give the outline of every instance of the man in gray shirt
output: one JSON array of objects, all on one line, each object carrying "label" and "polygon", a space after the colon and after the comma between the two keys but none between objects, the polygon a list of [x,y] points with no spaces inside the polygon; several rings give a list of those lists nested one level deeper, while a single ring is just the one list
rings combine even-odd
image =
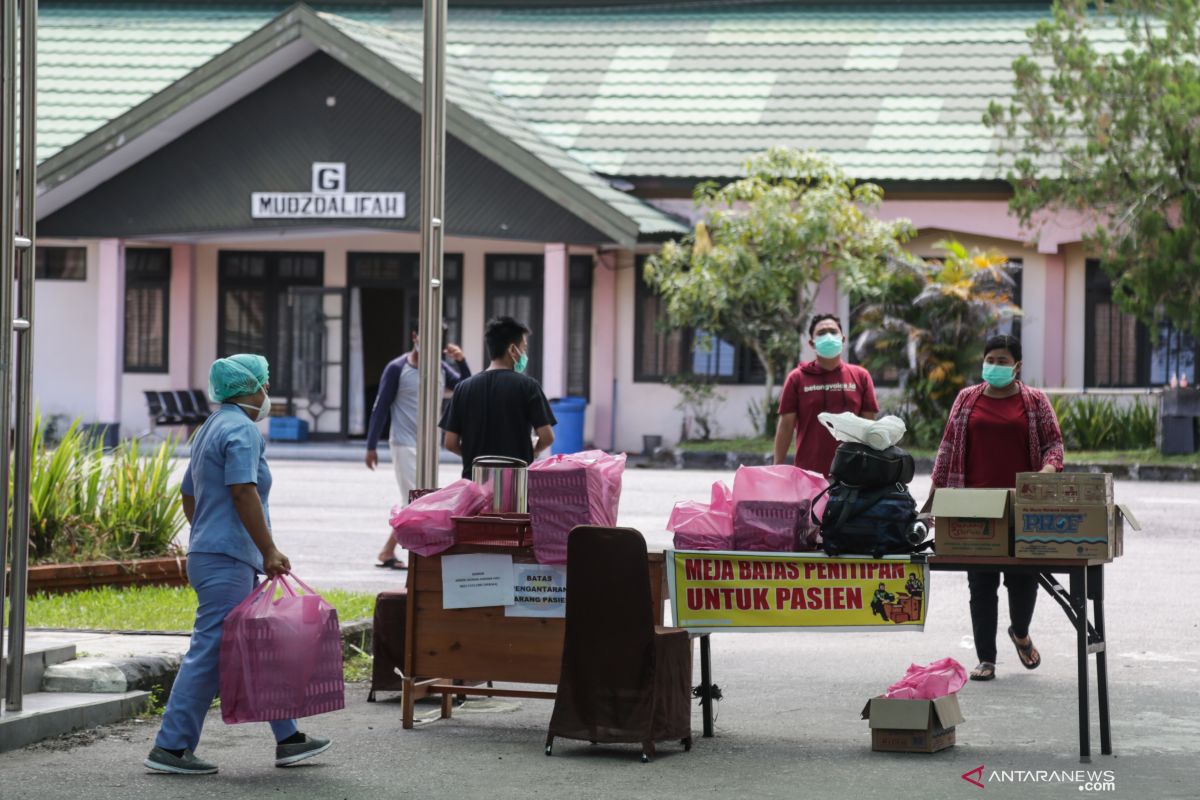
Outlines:
[{"label": "man in gray shirt", "polygon": [[[415,330],[412,334],[413,349],[391,361],[384,369],[369,424],[365,465],[373,471],[378,464],[377,445],[385,429],[390,422],[389,448],[396,480],[400,491],[400,504],[407,505],[410,491],[416,488],[417,424],[420,372],[419,367],[420,349],[418,336]],[[390,534],[378,556],[382,568],[405,569],[407,565],[395,556],[395,543]],[[454,358],[469,375],[461,349],[451,343],[446,346],[448,358]],[[444,363],[440,376],[444,382],[446,369]]]}]

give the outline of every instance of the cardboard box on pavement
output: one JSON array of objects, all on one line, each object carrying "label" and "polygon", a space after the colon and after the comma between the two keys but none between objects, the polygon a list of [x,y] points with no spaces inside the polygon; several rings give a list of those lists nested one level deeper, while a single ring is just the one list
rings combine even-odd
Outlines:
[{"label": "cardboard box on pavement", "polygon": [[1008,489],[942,489],[935,491],[931,510],[935,518],[935,552],[940,555],[1007,557],[1012,555],[1012,506],[1013,491]]},{"label": "cardboard box on pavement", "polygon": [[870,720],[873,751],[890,752],[915,752],[932,753],[951,747],[956,743],[956,726],[964,722],[955,693],[932,700],[891,699],[884,697],[871,698],[863,709],[861,718]]}]

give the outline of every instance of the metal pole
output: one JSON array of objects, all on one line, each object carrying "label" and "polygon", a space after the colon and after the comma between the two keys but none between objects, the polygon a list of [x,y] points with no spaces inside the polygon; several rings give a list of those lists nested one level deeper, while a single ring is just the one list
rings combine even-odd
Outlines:
[{"label": "metal pole", "polygon": [[[9,438],[12,336],[15,215],[14,202],[16,194],[15,184],[16,130],[16,35],[17,15],[15,3],[2,1],[0,15],[0,434],[3,438],[3,446],[0,450],[0,511],[7,509],[9,497]],[[9,552],[8,513],[0,513],[0,612],[6,599],[4,568]],[[4,686],[6,670],[0,670],[0,689]],[[3,638],[3,614],[0,613],[0,640]]]},{"label": "metal pole", "polygon": [[421,245],[419,324],[421,356],[419,364],[420,390],[418,409],[419,438],[416,483],[419,488],[437,488],[439,447],[437,426],[441,402],[440,384],[443,306],[442,298],[443,258],[445,115],[444,77],[447,0],[424,0],[424,39],[420,206],[422,238]]},{"label": "metal pole", "polygon": [[30,515],[31,447],[33,422],[31,388],[33,361],[32,350],[35,270],[36,120],[36,48],[37,0],[21,0],[21,43],[20,80],[21,102],[19,207],[19,234],[30,243],[19,249],[16,261],[17,319],[13,322],[17,338],[15,440],[13,467],[12,581],[9,644],[9,676],[6,692],[7,708],[15,712],[22,709]]}]

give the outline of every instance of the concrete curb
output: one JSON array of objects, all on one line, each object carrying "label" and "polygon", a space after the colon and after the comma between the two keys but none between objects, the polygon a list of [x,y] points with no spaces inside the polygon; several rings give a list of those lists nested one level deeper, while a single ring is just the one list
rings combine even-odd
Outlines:
[{"label": "concrete curb", "polygon": [[[645,468],[659,468],[689,470],[735,470],[739,465],[754,466],[770,464],[772,459],[771,454],[707,451],[663,450],[636,465]],[[1181,482],[1200,482],[1200,466],[1112,463],[1069,463],[1064,468],[1069,472],[1110,473],[1117,479],[1148,481]],[[933,459],[925,457],[915,458],[916,474],[931,474],[933,465]]]},{"label": "concrete curb", "polygon": [[[163,653],[120,659],[84,658],[46,667],[42,675],[41,691],[51,693],[77,693],[122,694],[137,690],[149,691],[154,689],[169,690],[179,670],[183,657],[183,653]],[[350,657],[358,652],[371,653],[373,620],[361,619],[341,624],[344,657]]]}]

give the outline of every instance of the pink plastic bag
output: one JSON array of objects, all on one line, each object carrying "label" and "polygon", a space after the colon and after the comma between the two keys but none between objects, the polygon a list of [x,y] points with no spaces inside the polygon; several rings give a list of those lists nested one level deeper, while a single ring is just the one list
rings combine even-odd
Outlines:
[{"label": "pink plastic bag", "polygon": [[927,665],[910,665],[904,677],[889,687],[885,697],[896,699],[922,699],[931,700],[957,692],[966,683],[967,675],[965,668],[953,658],[945,658]]},{"label": "pink plastic bag", "polygon": [[[820,545],[819,530],[811,523],[812,500],[828,486],[825,478],[819,474],[787,465],[760,467],[740,467],[735,475],[733,491],[733,545],[736,550],[779,552],[815,550]],[[826,500],[823,495],[817,503],[817,517],[823,512]]]},{"label": "pink plastic bag", "polygon": [[[222,719],[229,724],[299,718],[341,709],[345,707],[341,632],[336,609],[295,576],[282,576],[264,582],[228,614],[224,622],[219,661],[219,685]],[[290,584],[294,581],[305,593],[299,595]],[[283,595],[276,599],[276,589],[282,587]]]},{"label": "pink plastic bag", "polygon": [[626,458],[625,454],[611,455],[598,450],[569,454],[559,454],[533,463],[529,468],[529,491],[528,508],[531,516],[534,553],[539,564],[566,564],[568,533],[578,525],[614,526],[617,519],[622,479]]},{"label": "pink plastic bag", "polygon": [[733,508],[733,495],[730,487],[722,481],[715,481],[712,486],[710,505],[710,509],[715,512],[719,512],[728,514],[732,514]]},{"label": "pink plastic bag", "polygon": [[476,516],[489,502],[487,490],[468,479],[461,479],[445,487],[417,499],[405,507],[393,507],[390,519],[395,540],[404,548],[424,556],[435,555],[456,544],[453,516]]},{"label": "pink plastic bag", "polygon": [[[735,475],[732,496],[734,505],[743,501],[765,501],[799,503],[806,500],[810,502],[829,486],[827,480],[820,474],[788,465],[773,465],[775,466],[739,467]],[[822,497],[814,510],[819,519],[823,514],[826,498]]]},{"label": "pink plastic bag", "polygon": [[727,485],[719,481],[713,484],[710,504],[696,501],[681,501],[676,503],[667,525],[667,530],[674,532],[674,545],[676,549],[693,550],[733,550],[733,532],[731,491]]}]

